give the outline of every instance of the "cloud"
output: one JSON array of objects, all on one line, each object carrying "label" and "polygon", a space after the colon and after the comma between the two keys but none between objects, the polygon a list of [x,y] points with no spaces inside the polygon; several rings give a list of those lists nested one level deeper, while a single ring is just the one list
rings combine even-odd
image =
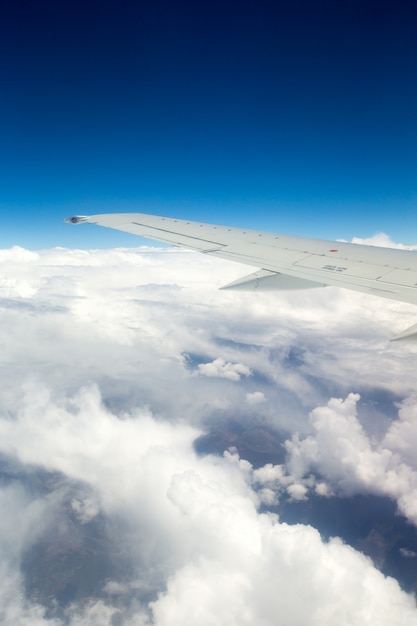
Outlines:
[{"label": "cloud", "polygon": [[2,578],[2,583],[0,591],[0,619],[2,624],[22,624],[22,626],[32,626],[44,623],[45,608],[31,602],[25,598],[22,576],[19,566],[21,556],[25,549],[41,536],[47,525],[46,521],[51,509],[46,499],[38,499],[32,500],[23,487],[17,483],[8,485],[3,484],[0,490],[0,503],[2,514],[0,518],[0,571]]},{"label": "cloud", "polygon": [[382,247],[401,249],[410,250],[416,250],[417,246],[413,246],[407,245],[393,241],[390,236],[383,232],[379,232],[368,238],[361,238],[355,237],[352,239],[352,243]]},{"label": "cloud", "polygon": [[335,619],[341,624],[386,623],[405,623],[406,619],[414,619],[412,602],[399,613],[394,606],[396,591],[394,581],[385,581],[366,559],[336,539],[324,545],[317,532],[310,527],[274,523],[270,518],[265,517],[259,522],[257,536],[261,545],[250,542],[248,547],[244,544],[240,554],[220,562],[210,559],[200,559],[177,572],[169,581],[167,590],[153,606],[156,625],[163,626],[176,622],[188,625],[198,622],[204,625],[237,623],[260,624],[275,624],[278,616],[282,623],[299,624],[333,624]]},{"label": "cloud", "polygon": [[236,382],[240,380],[242,376],[251,376],[251,371],[246,365],[239,363],[234,363],[226,362],[223,358],[219,357],[209,363],[198,364],[198,373],[203,376],[223,378]]},{"label": "cloud", "polygon": [[417,556],[417,552],[403,548],[400,548],[400,552],[403,557],[408,558],[416,558]]},{"label": "cloud", "polygon": [[[324,542],[317,531],[308,526],[281,524],[276,516],[257,512],[257,499],[249,484],[250,466],[235,455],[198,457],[191,446],[196,433],[184,424],[171,424],[156,419],[147,411],[117,416],[105,409],[96,389],[86,389],[56,405],[45,391],[32,388],[25,398],[25,409],[13,420],[0,423],[3,452],[13,449],[21,461],[29,465],[41,464],[74,479],[86,481],[96,494],[104,513],[109,517],[123,515],[127,540],[135,566],[134,582],[137,590],[146,584],[159,593],[149,604],[148,622],[160,626],[171,624],[254,623],[274,624],[278,614],[288,623],[333,624],[335,619],[342,623],[417,624],[413,599],[401,591],[397,583],[378,572],[369,560],[339,540]],[[145,623],[146,605],[124,607],[97,601],[85,607],[70,604],[65,613],[73,624],[109,624],[117,613],[129,623]],[[124,588],[116,581],[109,581],[105,589],[110,596]],[[291,485],[291,496],[298,499],[304,496],[302,485]]]},{"label": "cloud", "polygon": [[290,496],[291,499],[294,500],[298,501],[307,499],[306,495],[308,491],[307,487],[304,485],[300,483],[293,483],[287,487],[287,491]]},{"label": "cloud", "polygon": [[387,495],[396,500],[400,511],[413,523],[417,525],[417,464],[415,456],[412,452],[417,438],[416,404],[408,399],[399,411],[399,419],[393,420],[381,442],[374,442],[367,435],[358,418],[358,403],[361,397],[357,394],[351,394],[344,400],[332,398],[325,407],[318,407],[311,412],[310,419],[314,434],[301,439],[297,433],[285,443],[289,456],[287,467],[290,474],[299,479],[313,472],[325,478],[337,492],[349,495],[356,493],[377,493]]},{"label": "cloud", "polygon": [[265,394],[263,392],[259,391],[254,391],[254,392],[246,394],[246,400],[248,404],[253,405],[257,405],[266,402]]},{"label": "cloud", "polygon": [[[396,500],[402,512],[414,521],[413,496],[415,468],[416,416],[414,397],[416,345],[387,343],[390,336],[415,321],[410,307],[333,289],[312,293],[247,294],[216,291],[220,285],[240,277],[243,267],[192,253],[152,249],[82,251],[57,249],[32,253],[16,248],[0,252],[0,342],[2,347],[0,386],[1,518],[0,569],[4,583],[0,596],[0,613],[3,624],[104,625],[115,623],[146,626],[201,624],[275,624],[278,616],[286,624],[417,624],[417,613],[413,597],[401,590],[397,582],[379,572],[368,558],[336,538],[326,542],[311,525],[283,523],[275,513],[284,501],[302,502],[313,494],[328,498],[334,493],[384,493]],[[214,437],[221,452],[224,441],[249,442],[255,462],[249,463],[242,452],[230,451],[221,456],[196,454],[194,442],[203,435]],[[287,442],[288,460],[265,462],[265,448],[276,457],[286,451],[275,442]],[[53,579],[62,586],[44,588]]]},{"label": "cloud", "polygon": [[71,507],[75,514],[78,520],[83,524],[90,522],[99,512],[100,510],[98,503],[92,498],[86,498],[81,500],[79,499],[73,499],[71,502]]}]

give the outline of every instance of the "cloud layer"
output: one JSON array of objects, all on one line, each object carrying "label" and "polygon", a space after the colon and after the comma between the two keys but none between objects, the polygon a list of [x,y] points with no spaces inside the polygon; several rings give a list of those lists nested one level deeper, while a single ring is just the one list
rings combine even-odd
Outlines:
[{"label": "cloud layer", "polygon": [[[388,338],[414,322],[412,307],[328,288],[323,291],[257,295],[217,291],[217,287],[242,275],[247,268],[186,252],[146,248],[132,250],[84,251],[58,249],[34,252],[16,248],[0,251],[0,340],[2,347],[0,410],[0,449],[3,465],[0,565],[5,583],[0,596],[2,622],[32,626],[40,624],[100,625],[275,624],[417,624],[415,599],[400,589],[398,582],[381,574],[369,559],[336,537],[326,543],[312,526],[282,523],[276,514],[282,497],[299,502],[314,495],[376,493],[390,496],[411,522],[417,523],[415,447],[417,437],[414,386],[416,347],[411,344],[389,344]],[[93,545],[92,537],[101,537],[111,558],[95,573],[96,595],[67,594],[58,606],[29,592],[27,577],[28,556],[48,546],[41,554],[53,554],[51,536],[70,543],[68,550],[59,557],[69,562],[69,552]],[[199,436],[232,421],[244,427],[263,428],[280,436],[287,452],[285,463],[255,466],[233,449],[222,456],[196,454],[194,443]],[[51,556],[42,564],[49,573],[55,562]]]}]

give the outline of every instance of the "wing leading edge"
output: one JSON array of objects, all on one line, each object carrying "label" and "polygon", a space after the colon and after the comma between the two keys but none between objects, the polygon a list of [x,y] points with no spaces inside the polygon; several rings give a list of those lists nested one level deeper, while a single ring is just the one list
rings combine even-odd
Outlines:
[{"label": "wing leading edge", "polygon": [[[143,237],[194,250],[222,258],[262,268],[253,274],[223,288],[252,290],[301,289],[328,285],[341,287],[417,305],[417,253],[413,251],[384,248],[278,234],[170,218],[139,213],[117,213],[69,217],[66,221],[76,224],[86,222],[127,232]],[[413,327],[400,335],[398,339],[417,337],[417,328]]]}]

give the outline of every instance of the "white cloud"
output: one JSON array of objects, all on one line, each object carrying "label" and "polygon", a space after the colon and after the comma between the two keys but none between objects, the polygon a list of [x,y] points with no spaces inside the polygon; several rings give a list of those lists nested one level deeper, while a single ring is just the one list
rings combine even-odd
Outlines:
[{"label": "white cloud", "polygon": [[239,363],[234,363],[226,362],[223,358],[219,357],[209,363],[203,363],[198,365],[198,373],[201,375],[211,377],[224,378],[236,382],[240,380],[242,376],[251,376],[251,371],[246,365]]},{"label": "white cloud", "polygon": [[283,465],[277,465],[267,464],[255,470],[253,473],[254,482],[257,482],[263,484],[275,482],[281,483],[285,483],[287,477]]},{"label": "white cloud", "polygon": [[[60,498],[55,487],[48,496],[17,485],[0,488],[1,516],[0,569],[4,583],[0,596],[0,610],[4,624],[105,625],[115,623],[143,626],[202,624],[276,624],[277,616],[288,625],[365,624],[417,624],[417,613],[413,598],[400,590],[397,583],[378,572],[369,560],[337,539],[325,543],[314,528],[302,525],[288,526],[272,515],[259,513],[257,506],[275,506],[281,497],[304,498],[312,491],[326,497],[336,490],[386,493],[397,500],[402,511],[412,519],[416,412],[413,400],[416,345],[388,344],[388,338],[414,321],[411,307],[333,289],[305,293],[253,294],[218,292],[217,287],[246,273],[243,267],[192,253],[148,249],[83,251],[58,249],[31,253],[17,249],[1,251],[0,316],[1,371],[0,382],[0,451],[9,458],[18,459],[30,477],[40,468],[61,473],[63,484],[83,484],[86,490],[69,494],[68,511],[83,528],[103,518],[115,525],[117,548],[129,556],[131,568],[125,578],[103,582],[103,599],[70,604],[63,615],[47,620],[44,609],[26,596],[21,558],[56,521]],[[228,428],[226,416],[238,423],[281,433],[299,432],[289,445],[290,463],[253,467],[231,451],[221,458],[196,455],[192,442],[210,428]],[[402,398],[398,419],[392,419],[387,400],[378,402],[380,390],[393,401]],[[364,399],[356,416],[357,396],[347,394],[360,390]],[[327,402],[336,392],[349,400]],[[310,475],[313,469],[322,473],[321,479]]]},{"label": "white cloud", "polygon": [[400,548],[400,555],[406,558],[416,558],[417,556],[417,552],[403,548]]},{"label": "white cloud", "polygon": [[[115,623],[114,618],[119,615],[120,615],[121,611],[115,607],[108,606],[103,601],[95,601],[90,603],[85,607],[80,610],[75,607],[72,607],[66,612],[69,626],[96,626],[110,626]],[[139,622],[135,623],[139,626]],[[146,623],[142,622],[143,626]]]},{"label": "white cloud", "polygon": [[259,391],[254,391],[256,392],[248,393],[246,395],[246,400],[248,404],[253,405],[261,404],[265,402],[266,402],[265,394],[263,392]]},{"label": "white cloud", "polygon": [[395,582],[384,580],[367,559],[336,539],[324,545],[315,530],[308,526],[277,524],[272,518],[263,516],[256,524],[260,543],[248,540],[232,558],[230,553],[221,561],[203,558],[186,565],[169,580],[167,590],[153,606],[157,626],[180,623],[186,626],[197,623],[204,625],[215,624],[276,624],[277,616],[285,624],[346,624],[387,623],[406,624],[407,619],[415,619],[412,599],[399,613],[394,605],[397,590]]},{"label": "white cloud", "polygon": [[407,245],[393,241],[390,236],[383,232],[379,232],[368,238],[362,238],[354,237],[351,243],[371,245],[381,247],[382,247],[411,250],[416,250],[417,246],[413,246]]},{"label": "white cloud", "polygon": [[417,525],[417,461],[413,453],[416,436],[417,425],[415,404],[407,400],[400,410],[400,418],[392,422],[384,438],[379,442],[373,442],[367,435],[357,416],[357,405],[360,398],[358,394],[350,394],[345,400],[331,398],[326,406],[317,408],[312,411],[310,417],[313,434],[301,439],[297,433],[285,443],[289,456],[287,464],[289,473],[299,480],[313,471],[324,477],[339,492],[350,495],[354,493],[377,493],[387,495],[396,500],[400,511]]},{"label": "white cloud", "polygon": [[[13,484],[0,487],[0,509],[2,513],[0,517],[0,573],[2,581],[0,588],[0,620],[3,625],[36,626],[47,623],[44,620],[45,608],[30,602],[25,598],[23,580],[19,567],[20,558],[25,549],[38,539],[46,528],[48,515],[52,513],[53,509],[45,498],[31,499],[23,487],[18,484]],[[51,625],[55,626],[53,620]]]},{"label": "white cloud", "polygon": [[293,483],[287,487],[287,492],[290,496],[291,500],[299,501],[307,499],[306,495],[308,491],[307,487],[304,485],[300,483]]},{"label": "white cloud", "polygon": [[85,497],[87,498],[81,499],[74,498],[71,502],[71,507],[75,514],[78,520],[83,524],[89,522],[99,513],[100,509],[98,502],[94,499],[90,497]]},{"label": "white cloud", "polygon": [[[51,469],[58,469],[71,478],[84,479],[97,493],[107,514],[123,514],[128,525],[129,543],[148,583],[151,569],[159,570],[154,585],[162,577],[167,586],[151,604],[150,622],[156,626],[219,623],[275,624],[277,613],[289,624],[368,624],[417,624],[413,598],[401,592],[396,582],[381,575],[367,559],[337,539],[324,544],[317,531],[307,526],[282,524],[275,516],[257,513],[255,496],[248,483],[249,465],[234,456],[197,458],[191,446],[195,433],[185,425],[172,425],[156,420],[146,411],[118,417],[103,408],[96,390],[86,390],[58,405],[52,403],[47,393],[32,389],[26,400],[26,408],[15,420],[1,421],[3,451],[14,449],[19,458],[27,463],[42,463]],[[97,601],[84,608],[72,605],[67,611],[71,624],[109,624],[121,608]],[[145,623],[144,606],[128,609],[127,623]],[[292,484],[289,488],[294,499],[304,497],[303,485]],[[106,588],[113,593],[122,589],[115,581]]]}]

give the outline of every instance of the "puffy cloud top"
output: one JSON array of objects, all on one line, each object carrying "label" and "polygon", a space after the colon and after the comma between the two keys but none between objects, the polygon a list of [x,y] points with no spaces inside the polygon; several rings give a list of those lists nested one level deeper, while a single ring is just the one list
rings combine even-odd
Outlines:
[{"label": "puffy cloud top", "polygon": [[[326,542],[313,526],[285,523],[275,514],[282,499],[301,503],[313,493],[323,498],[338,493],[380,493],[396,500],[402,513],[416,523],[416,413],[413,393],[416,346],[387,343],[394,329],[409,324],[410,306],[378,301],[329,288],[319,293],[257,294],[217,292],[217,287],[238,277],[242,267],[191,253],[153,249],[82,251],[58,249],[33,253],[15,248],[0,252],[0,340],[2,347],[0,410],[0,451],[2,458],[0,566],[3,583],[0,593],[0,618],[4,624],[74,626],[123,624],[146,626],[247,624],[265,626],[281,623],[306,626],[386,624],[417,625],[415,601],[394,579],[384,576],[369,559],[337,537]],[[73,559],[82,548],[84,536],[91,555],[109,545],[123,566],[106,576],[97,566],[95,592],[53,604],[29,592],[26,564],[47,544],[49,561],[38,559],[40,567],[49,567],[59,544],[61,562],[65,561],[65,540]],[[286,444],[287,460],[253,464],[233,450],[221,456],[196,454],[195,440],[205,433],[231,442],[247,427],[254,456],[264,452],[258,432],[277,433]],[[413,550],[404,548],[402,558],[413,559]],[[98,544],[98,531],[107,540]]]}]

